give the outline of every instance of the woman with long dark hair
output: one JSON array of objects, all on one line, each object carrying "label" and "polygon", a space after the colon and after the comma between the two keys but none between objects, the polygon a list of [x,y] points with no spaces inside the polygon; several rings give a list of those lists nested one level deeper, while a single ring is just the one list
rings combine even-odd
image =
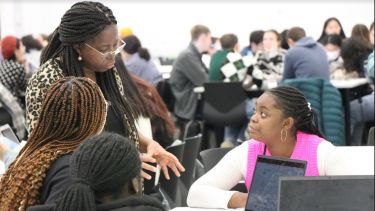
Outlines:
[{"label": "woman with long dark hair", "polygon": [[329,18],[324,22],[324,24],[323,29],[320,37],[318,40],[318,42],[322,43],[324,38],[328,35],[334,34],[338,35],[343,39],[347,38],[346,37],[346,36],[341,23],[337,18],[333,17]]}]

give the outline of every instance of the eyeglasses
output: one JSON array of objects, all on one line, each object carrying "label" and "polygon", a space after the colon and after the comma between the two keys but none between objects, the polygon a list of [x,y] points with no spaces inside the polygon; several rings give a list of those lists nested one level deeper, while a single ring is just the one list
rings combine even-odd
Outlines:
[{"label": "eyeglasses", "polygon": [[115,51],[103,53],[95,48],[86,43],[84,44],[89,47],[95,51],[101,54],[105,59],[109,60],[113,59],[113,57],[122,51],[126,44],[123,40],[120,39],[120,41],[122,44],[122,45],[118,47]]}]

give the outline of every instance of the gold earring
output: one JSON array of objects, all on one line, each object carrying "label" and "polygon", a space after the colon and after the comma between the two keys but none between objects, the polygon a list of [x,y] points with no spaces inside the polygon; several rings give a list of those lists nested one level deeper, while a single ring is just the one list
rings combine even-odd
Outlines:
[{"label": "gold earring", "polygon": [[[284,127],[281,131],[281,141],[284,143],[286,143],[287,136],[287,132],[288,131],[284,130]],[[285,136],[282,135],[286,134],[285,135]]]}]

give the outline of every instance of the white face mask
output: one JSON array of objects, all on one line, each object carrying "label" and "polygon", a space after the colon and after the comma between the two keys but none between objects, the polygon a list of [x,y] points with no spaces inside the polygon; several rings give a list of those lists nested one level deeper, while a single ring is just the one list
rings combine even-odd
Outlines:
[{"label": "white face mask", "polygon": [[327,51],[326,54],[327,52],[328,61],[333,61],[337,59],[340,55],[340,50],[335,50],[337,51]]}]

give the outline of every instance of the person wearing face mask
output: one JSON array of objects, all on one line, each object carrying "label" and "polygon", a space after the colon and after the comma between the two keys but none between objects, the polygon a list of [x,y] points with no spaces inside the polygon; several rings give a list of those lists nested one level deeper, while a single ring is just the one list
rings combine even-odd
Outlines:
[{"label": "person wearing face mask", "polygon": [[[332,73],[331,79],[338,80],[348,80],[368,77],[373,78],[373,70],[369,69],[367,73],[367,68],[371,68],[371,61],[369,63],[370,65],[366,65],[367,60],[371,52],[367,44],[363,40],[358,37],[353,37],[344,41],[342,47],[340,54],[343,60],[343,68],[339,69]],[[350,102],[351,126],[351,145],[362,145],[365,141],[363,138],[363,134],[366,128],[364,123],[374,121],[374,95],[373,90],[372,92]]]},{"label": "person wearing face mask", "polygon": [[321,35],[319,39],[318,40],[319,43],[323,43],[324,38],[328,35],[334,34],[338,35],[343,39],[347,38],[346,37],[346,36],[341,23],[337,18],[333,17],[330,17],[332,18],[329,18],[325,21]]},{"label": "person wearing face mask", "polygon": [[24,98],[24,93],[26,90],[27,84],[26,75],[27,71],[27,67],[25,57],[25,48],[21,40],[14,36],[7,36],[2,39],[1,44],[1,51],[4,58],[0,63],[0,82],[5,88],[9,90],[16,99],[23,109],[25,107]]},{"label": "person wearing face mask", "polygon": [[330,72],[331,74],[336,70],[342,68],[343,62],[343,61],[340,55],[341,50],[342,40],[340,36],[338,35],[329,35],[324,38],[323,43],[327,56],[330,68]]}]

